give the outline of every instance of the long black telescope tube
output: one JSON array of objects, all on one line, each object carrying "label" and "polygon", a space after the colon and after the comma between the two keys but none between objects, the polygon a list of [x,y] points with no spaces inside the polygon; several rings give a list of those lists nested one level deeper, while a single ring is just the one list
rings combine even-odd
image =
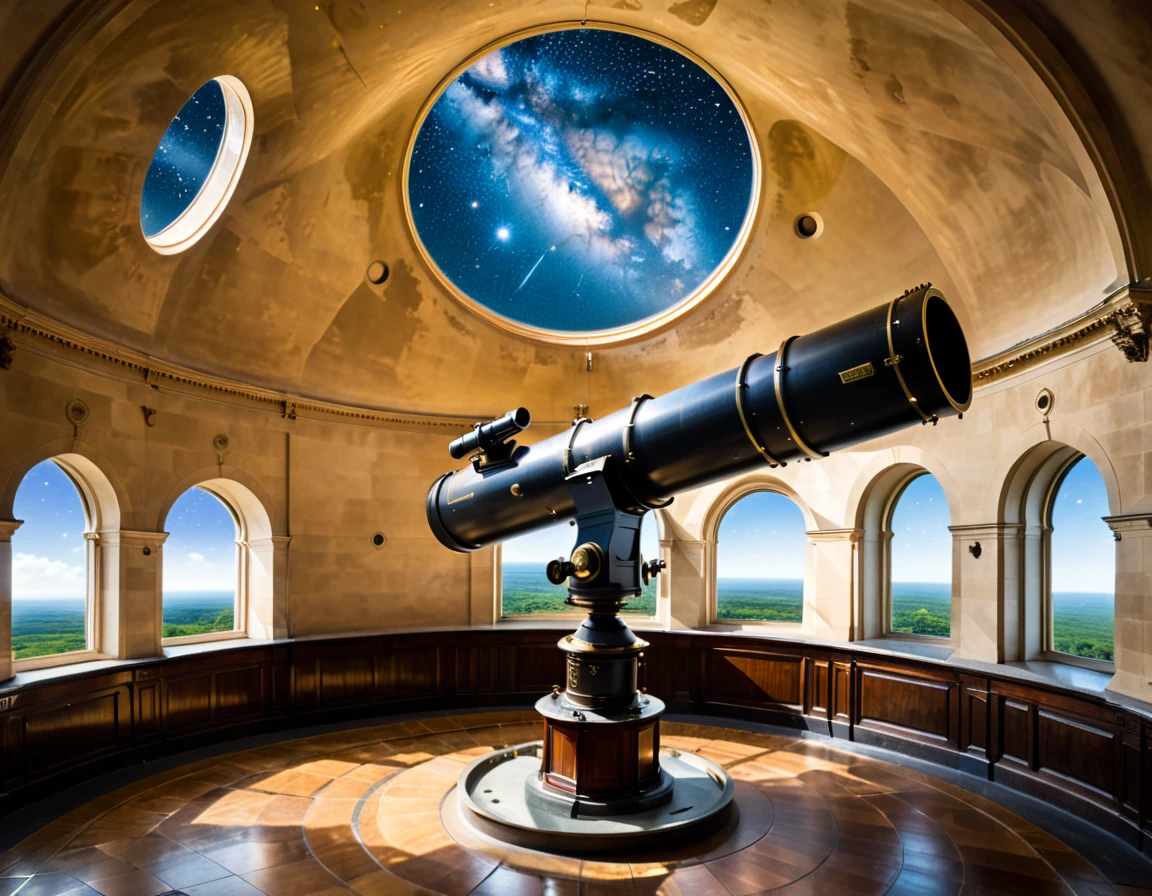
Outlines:
[{"label": "long black telescope tube", "polygon": [[517,448],[508,464],[478,471],[472,465],[440,477],[431,487],[426,505],[429,524],[440,542],[453,550],[466,552],[575,517],[575,510],[564,476],[586,461],[610,454],[638,507],[656,508],[677,493],[759,468],[822,457],[833,451],[907,427],[966,411],[972,398],[971,361],[961,326],[941,292],[922,285],[885,304],[805,336],[787,338],[772,355],[751,355],[740,367],[704,379],[660,397],[640,396],[629,406],[596,421],[578,420],[573,428],[529,447]]}]

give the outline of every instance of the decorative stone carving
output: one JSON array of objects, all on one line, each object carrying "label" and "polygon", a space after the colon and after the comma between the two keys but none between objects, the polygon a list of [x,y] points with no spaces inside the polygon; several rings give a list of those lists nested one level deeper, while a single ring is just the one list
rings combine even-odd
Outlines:
[{"label": "decorative stone carving", "polygon": [[1152,289],[1128,285],[1105,302],[1059,328],[1041,335],[972,365],[976,385],[985,385],[1024,370],[1065,353],[1108,337],[1116,344],[1130,361],[1146,361],[1149,354],[1149,338],[1152,333]]},{"label": "decorative stone carving", "polygon": [[65,411],[66,415],[69,422],[76,426],[81,425],[86,422],[89,416],[89,409],[85,402],[79,399],[74,399],[67,404]]},{"label": "decorative stone carving", "polygon": [[5,336],[0,337],[0,369],[6,370],[10,368],[12,363],[15,349],[15,345],[9,337]]},{"label": "decorative stone carving", "polygon": [[1129,304],[1122,307],[1112,322],[1115,332],[1111,337],[1112,341],[1122,352],[1129,362],[1146,362],[1149,356],[1149,338],[1152,333],[1152,299],[1133,293]]}]

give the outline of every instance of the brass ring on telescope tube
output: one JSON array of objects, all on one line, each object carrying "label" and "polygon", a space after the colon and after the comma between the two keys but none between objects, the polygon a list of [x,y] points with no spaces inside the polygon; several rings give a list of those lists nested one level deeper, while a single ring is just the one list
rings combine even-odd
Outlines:
[{"label": "brass ring on telescope tube", "polygon": [[574,421],[568,444],[563,454],[563,472],[565,476],[570,475],[573,469],[573,448],[577,434],[582,426],[586,423],[592,422],[590,418],[585,417],[581,417]]},{"label": "brass ring on telescope tube", "polygon": [[971,385],[969,389],[968,402],[962,405],[955,400],[945,385],[942,377],[936,365],[932,350],[927,319],[928,300],[933,297],[937,297],[947,305],[947,300],[941,291],[934,288],[928,282],[922,305],[922,328],[924,335],[926,351],[934,374],[945,397],[954,409],[962,414],[970,406],[972,398]]},{"label": "brass ring on telescope tube", "polygon": [[640,407],[644,402],[654,397],[646,393],[633,399],[628,422],[624,429],[623,438],[623,445],[625,457],[625,463],[629,462],[634,459],[635,455],[632,449],[632,431],[635,425],[635,419]]},{"label": "brass ring on telescope tube", "polygon": [[897,302],[906,296],[900,296],[893,299],[889,306],[887,314],[887,339],[889,350],[889,356],[885,362],[895,373],[901,388],[910,404],[922,418],[924,423],[933,422],[933,417],[926,414],[910,391],[899,367],[901,356],[897,355],[894,347],[893,328],[893,312]]},{"label": "brass ring on telescope tube", "polygon": [[751,428],[745,408],[745,392],[748,388],[746,381],[747,372],[753,361],[763,356],[759,353],[754,353],[747,358],[738,370],[735,393],[738,414],[746,434],[757,451],[772,468],[786,465],[771,455],[756,437]]},{"label": "brass ring on telescope tube", "polygon": [[778,409],[792,439],[799,448],[811,458],[819,459],[827,456],[827,453],[818,452],[812,448],[804,441],[790,421],[785,405],[783,391],[783,372],[785,368],[785,353],[790,343],[798,337],[794,336],[784,340],[778,349],[774,374],[774,386]]}]

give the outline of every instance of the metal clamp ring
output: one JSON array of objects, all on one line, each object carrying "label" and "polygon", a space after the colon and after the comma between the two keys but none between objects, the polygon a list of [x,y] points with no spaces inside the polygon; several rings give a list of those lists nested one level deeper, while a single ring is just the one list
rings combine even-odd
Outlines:
[{"label": "metal clamp ring", "polygon": [[798,337],[793,336],[784,340],[777,352],[774,376],[774,386],[777,403],[780,414],[793,441],[801,450],[811,458],[819,459],[827,456],[827,452],[819,452],[810,447],[802,438],[790,421],[785,405],[783,391],[783,373],[785,369],[785,354],[790,343]]},{"label": "metal clamp ring", "polygon": [[889,306],[887,314],[887,340],[889,351],[889,356],[885,361],[885,365],[891,368],[895,373],[901,388],[910,404],[921,417],[924,423],[934,422],[934,418],[924,412],[910,391],[900,369],[900,363],[903,357],[895,353],[892,325],[893,327],[893,313],[896,303],[904,296],[900,296],[892,300]]},{"label": "metal clamp ring", "polygon": [[580,417],[574,422],[568,443],[564,451],[563,458],[563,472],[565,476],[570,475],[573,469],[573,449],[576,437],[581,427],[586,423],[593,422],[589,417]]},{"label": "metal clamp ring", "polygon": [[786,465],[786,463],[779,460],[769,453],[756,437],[749,422],[749,416],[745,409],[745,393],[748,388],[746,380],[747,373],[753,361],[763,356],[759,353],[754,353],[745,360],[738,371],[735,393],[737,411],[745,432],[753,446],[772,468]]},{"label": "metal clamp ring", "polygon": [[635,420],[640,407],[644,402],[654,397],[646,393],[633,399],[628,421],[624,429],[623,438],[623,445],[625,457],[625,463],[632,461],[635,456],[632,444],[632,434],[635,424]]}]

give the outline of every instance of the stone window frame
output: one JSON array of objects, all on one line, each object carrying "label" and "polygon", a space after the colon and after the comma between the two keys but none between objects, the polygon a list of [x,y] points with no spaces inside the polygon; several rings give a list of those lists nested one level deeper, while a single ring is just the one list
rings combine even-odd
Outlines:
[{"label": "stone window frame", "polygon": [[[877,571],[879,575],[880,616],[882,637],[894,640],[914,641],[943,646],[953,646],[955,642],[956,626],[956,602],[955,597],[956,577],[954,567],[949,576],[950,589],[952,597],[949,616],[951,633],[947,636],[930,635],[897,631],[893,629],[892,566],[893,554],[892,543],[895,534],[891,523],[897,507],[908,488],[913,482],[925,476],[934,476],[930,471],[920,466],[905,473],[888,492],[883,511],[880,530],[880,563]],[[949,518],[953,523],[951,511],[949,506]],[[954,538],[949,530],[949,539]]]},{"label": "stone window frame", "polygon": [[[1039,536],[1037,540],[1040,554],[1038,566],[1041,600],[1041,659],[1109,673],[1116,672],[1115,661],[1101,660],[1062,652],[1055,649],[1055,612],[1052,588],[1053,526],[1052,515],[1057,496],[1073,466],[1082,461],[1094,462],[1083,453],[1073,448],[1067,446],[1055,450],[1036,471],[1025,498],[1027,506],[1030,492],[1038,486],[1041,490],[1039,508]],[[1028,514],[1026,505],[1024,517],[1024,563],[1029,563]],[[1112,590],[1113,606],[1114,658],[1115,654],[1115,581]]]},{"label": "stone window frame", "polygon": [[[723,491],[713,502],[707,513],[703,527],[704,566],[706,619],[708,625],[754,630],[768,629],[787,632],[803,630],[808,622],[807,613],[810,602],[808,590],[812,582],[813,536],[820,533],[809,505],[791,486],[781,480],[758,474],[738,480]],[[804,533],[807,539],[804,564],[801,622],[783,622],[766,620],[721,618],[718,614],[718,577],[719,529],[726,514],[742,499],[759,492],[767,492],[781,495],[794,503],[799,510],[804,521]]]},{"label": "stone window frame", "polygon": [[[12,660],[12,668],[15,673],[113,658],[115,654],[106,643],[106,604],[107,590],[119,586],[115,555],[101,548],[115,548],[119,543],[119,510],[114,491],[101,470],[91,461],[79,454],[65,452],[48,456],[29,465],[19,480],[16,489],[26,480],[32,467],[44,461],[50,461],[56,464],[76,489],[85,516],[84,529],[85,598],[85,649]],[[18,531],[21,521],[13,521],[12,534]]]},{"label": "stone window frame", "polygon": [[[849,506],[855,507],[856,531],[858,535],[858,561],[859,589],[853,612],[852,640],[888,639],[894,641],[910,641],[954,649],[960,646],[959,620],[961,616],[960,577],[958,563],[962,527],[955,525],[958,515],[958,502],[955,486],[944,467],[927,453],[903,448],[900,454],[877,461],[876,466],[865,470],[859,479]],[[891,519],[898,501],[910,483],[922,475],[932,475],[944,492],[949,511],[952,548],[950,636],[946,637],[891,631]]]},{"label": "stone window frame", "polygon": [[[163,513],[166,521],[176,500],[193,488],[199,488],[221,502],[228,511],[235,523],[236,567],[236,583],[234,605],[234,626],[231,630],[167,638],[163,636],[163,554],[158,574],[160,599],[156,620],[156,640],[161,649],[226,640],[274,637],[276,611],[273,595],[276,545],[286,538],[273,536],[269,515],[261,499],[242,483],[226,477],[193,482],[180,489],[167,504]],[[259,624],[262,618],[269,624]]]}]

